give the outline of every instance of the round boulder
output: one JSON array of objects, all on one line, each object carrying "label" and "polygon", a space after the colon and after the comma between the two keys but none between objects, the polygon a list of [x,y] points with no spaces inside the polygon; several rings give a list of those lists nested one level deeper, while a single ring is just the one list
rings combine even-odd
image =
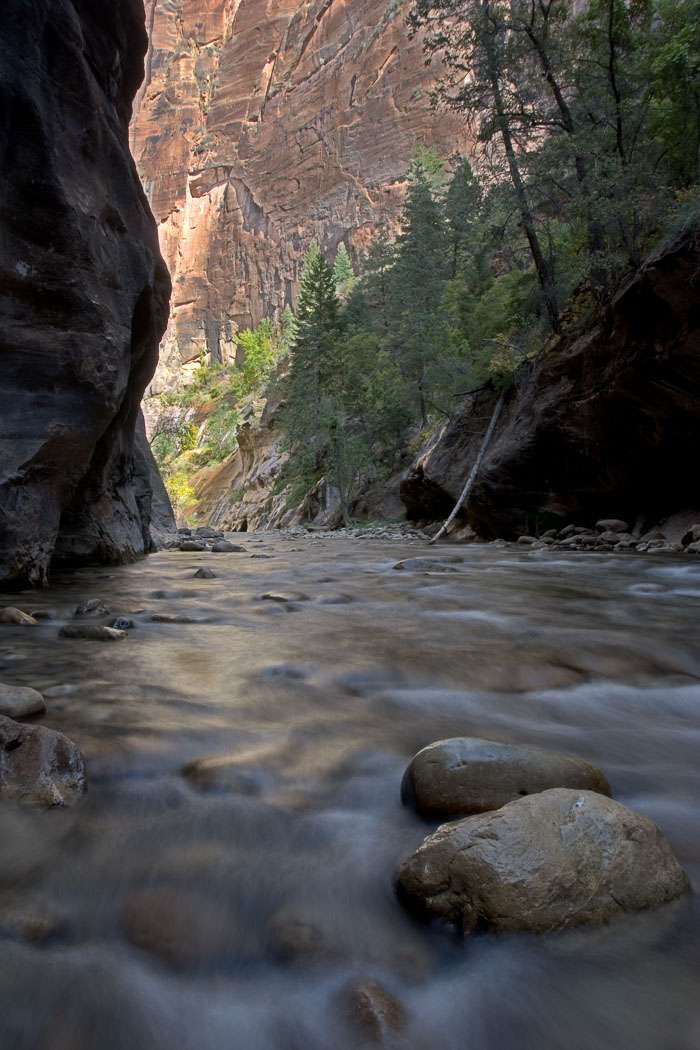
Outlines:
[{"label": "round boulder", "polygon": [[401,786],[401,797],[404,805],[412,804],[420,814],[429,817],[438,817],[480,813],[496,809],[518,798],[558,787],[592,790],[608,796],[612,793],[605,776],[595,765],[583,760],[524,746],[504,744],[475,738],[464,737],[438,741],[421,750],[407,767]]},{"label": "round boulder", "polygon": [[44,727],[21,724],[0,715],[0,798],[27,804],[53,807],[70,805],[87,789],[83,756],[75,744],[62,734]]},{"label": "round boulder", "polygon": [[16,719],[28,717],[45,712],[46,706],[42,694],[30,687],[15,686],[0,683],[0,714]]},{"label": "round boulder", "polygon": [[515,801],[492,813],[475,816],[439,827],[400,868],[397,884],[398,895],[408,907],[453,923],[465,930],[484,928],[500,931],[545,932],[583,924],[605,922],[621,914],[660,905],[688,891],[688,880],[658,827],[651,819],[595,792],[555,789]]}]

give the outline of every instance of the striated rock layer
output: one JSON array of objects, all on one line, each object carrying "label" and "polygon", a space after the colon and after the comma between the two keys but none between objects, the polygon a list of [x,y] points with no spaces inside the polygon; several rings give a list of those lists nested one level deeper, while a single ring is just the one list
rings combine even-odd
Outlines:
[{"label": "striated rock layer", "polygon": [[[593,522],[613,514],[629,523],[639,518],[655,521],[690,507],[700,508],[700,493],[696,477],[688,468],[700,445],[700,232],[693,229],[659,251],[622,286],[609,306],[593,318],[577,337],[559,343],[532,365],[508,399],[471,496],[466,517],[482,536],[514,536],[523,531],[561,521]],[[409,518],[441,520],[452,509],[475,459],[496,397],[485,397],[454,420],[412,468],[400,487]]]},{"label": "striated rock layer", "polygon": [[175,376],[183,363],[197,359],[200,346],[215,361],[235,356],[234,331],[255,324],[293,300],[304,252],[314,235],[331,258],[340,240],[359,253],[368,245],[376,221],[398,215],[411,156],[419,144],[434,145],[444,156],[467,147],[466,131],[458,115],[432,112],[426,95],[434,73],[425,69],[419,40],[409,41],[403,21],[406,0],[155,0],[146,0],[151,39],[144,83],[132,123],[132,149],[160,229],[161,246],[174,280],[173,306],[162,358]]},{"label": "striated rock layer", "polygon": [[[0,202],[0,326],[2,429],[0,436],[0,584],[45,583],[52,558],[64,562],[129,559],[148,551],[152,493],[148,450],[143,441],[133,448],[141,395],[156,366],[159,340],[166,324],[170,281],[158,249],[157,232],[127,147],[132,100],[141,80],[147,43],[142,2],[130,0],[4,0],[0,8],[0,148],[3,159]],[[168,506],[161,506],[162,522],[167,524]]]}]

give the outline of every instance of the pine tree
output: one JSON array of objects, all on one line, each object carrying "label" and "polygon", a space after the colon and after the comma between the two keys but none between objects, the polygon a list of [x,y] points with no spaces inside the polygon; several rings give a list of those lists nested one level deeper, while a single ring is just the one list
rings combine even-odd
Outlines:
[{"label": "pine tree", "polygon": [[428,368],[445,338],[444,319],[441,308],[447,277],[447,243],[443,212],[427,171],[419,158],[412,163],[403,211],[401,232],[396,243],[396,256],[392,274],[391,299],[395,307],[401,370],[415,391],[423,426],[427,426]]},{"label": "pine tree", "polygon": [[354,282],[355,276],[345,243],[341,241],[338,246],[333,269],[333,276],[336,289],[339,295],[344,297],[348,295]]}]

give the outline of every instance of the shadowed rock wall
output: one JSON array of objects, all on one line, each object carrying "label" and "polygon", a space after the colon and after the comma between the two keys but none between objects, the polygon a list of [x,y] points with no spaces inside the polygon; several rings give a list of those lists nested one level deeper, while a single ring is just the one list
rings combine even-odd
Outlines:
[{"label": "shadowed rock wall", "polygon": [[170,279],[159,252],[156,230],[127,146],[131,103],[142,78],[147,41],[142,0],[2,0],[0,7],[0,293],[0,408],[0,585],[44,584],[52,558],[61,563],[129,560],[150,549],[151,494],[146,449],[140,446],[135,467],[133,438],[142,394],[156,367],[159,340],[167,322]]},{"label": "shadowed rock wall", "polygon": [[[482,536],[516,536],[537,518],[592,523],[599,517],[617,517],[632,523],[640,514],[653,521],[689,508],[700,508],[700,485],[695,465],[700,447],[700,231],[693,230],[658,252],[619,290],[612,303],[586,326],[578,337],[561,342],[531,367],[507,402],[470,499],[466,518]],[[400,489],[409,518],[443,519],[453,507],[475,458],[496,398],[484,398],[449,425],[427,453],[413,467]]]}]

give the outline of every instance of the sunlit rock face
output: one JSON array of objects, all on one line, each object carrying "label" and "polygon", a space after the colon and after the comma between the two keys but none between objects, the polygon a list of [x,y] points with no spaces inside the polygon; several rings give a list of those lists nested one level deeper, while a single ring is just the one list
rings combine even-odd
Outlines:
[{"label": "sunlit rock face", "polygon": [[132,124],[132,149],[160,230],[161,245],[175,283],[171,319],[162,359],[174,375],[183,363],[197,359],[200,347],[215,360],[235,355],[234,332],[278,311],[294,297],[304,251],[315,235],[331,259],[341,238],[356,254],[363,253],[379,220],[390,221],[398,214],[411,157],[419,144],[433,145],[443,156],[468,148],[468,133],[458,115],[431,111],[428,94],[434,71],[425,68],[419,39],[409,40],[403,19],[409,4],[400,0],[146,0],[151,40],[144,87],[139,95]]},{"label": "sunlit rock face", "polygon": [[128,560],[148,550],[152,494],[147,447],[133,441],[141,396],[155,369],[159,342],[167,317],[170,281],[158,249],[157,232],[127,147],[132,100],[141,80],[147,41],[141,0],[4,0],[0,6],[0,259],[0,396],[3,414],[0,435],[0,584],[45,583],[52,558],[63,563]]}]

